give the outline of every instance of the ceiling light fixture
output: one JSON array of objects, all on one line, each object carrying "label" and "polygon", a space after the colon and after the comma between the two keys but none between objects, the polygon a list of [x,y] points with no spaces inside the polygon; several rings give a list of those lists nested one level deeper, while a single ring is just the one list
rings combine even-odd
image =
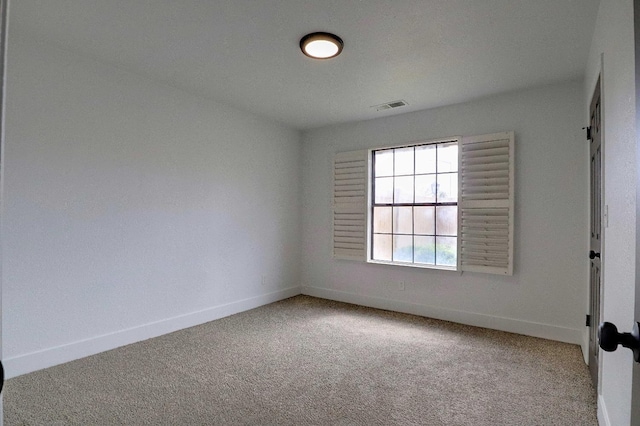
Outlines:
[{"label": "ceiling light fixture", "polygon": [[300,41],[300,48],[305,55],[315,59],[328,59],[338,56],[342,51],[344,44],[341,38],[333,34],[322,32],[316,32],[304,36]]}]

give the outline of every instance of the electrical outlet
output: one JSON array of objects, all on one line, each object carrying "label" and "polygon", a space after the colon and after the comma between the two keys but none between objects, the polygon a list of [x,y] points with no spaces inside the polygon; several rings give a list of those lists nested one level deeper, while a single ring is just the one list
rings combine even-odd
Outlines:
[{"label": "electrical outlet", "polygon": [[261,283],[264,287],[266,285],[267,279],[266,275],[262,275]]},{"label": "electrical outlet", "polygon": [[401,282],[398,282],[398,286],[397,287],[399,291],[404,291],[405,289],[405,283],[403,281],[399,281]]}]

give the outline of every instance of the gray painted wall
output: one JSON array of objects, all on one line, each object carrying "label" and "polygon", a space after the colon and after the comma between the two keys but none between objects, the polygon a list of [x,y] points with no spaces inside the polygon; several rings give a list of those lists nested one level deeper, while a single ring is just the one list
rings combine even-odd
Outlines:
[{"label": "gray painted wall", "polygon": [[[3,265],[3,353],[9,377],[226,315],[301,292],[337,299],[583,344],[588,283],[587,238],[588,212],[588,174],[584,124],[585,89],[582,80],[510,93],[433,110],[313,130],[303,134],[260,118],[50,46],[13,38],[9,50]],[[481,134],[509,130],[516,131],[516,206],[515,273],[513,277],[426,270],[332,260],[330,256],[331,160],[336,151],[383,146],[450,136]],[[629,8],[614,1],[611,13],[600,17],[585,86],[590,86],[599,50],[615,49],[630,27],[613,25]],[[626,120],[625,82],[629,73],[624,44],[621,53],[612,53],[610,81],[605,81],[609,114],[618,109]],[[611,219],[633,207],[627,189],[608,189]],[[617,250],[608,245],[620,244],[625,257],[633,256],[626,244],[634,238],[620,228],[617,235],[608,229],[606,250]],[[606,167],[633,162],[625,141]],[[620,351],[604,362],[615,380],[627,370],[616,366]],[[625,293],[630,277],[620,272],[606,280],[624,277],[622,288],[612,287],[612,299]],[[624,419],[625,405],[610,402],[611,419]],[[606,143],[619,136],[626,141],[630,130],[624,120],[622,134],[605,134]],[[605,387],[605,399],[624,393],[611,383]],[[622,324],[627,318],[609,309]],[[397,290],[398,281],[405,282],[405,291]]]},{"label": "gray painted wall", "polygon": [[3,355],[9,377],[223,316],[299,293],[300,133],[266,120],[188,94],[89,59],[13,37],[9,46],[3,226]]},{"label": "gray painted wall", "polygon": [[[588,282],[588,260],[585,255],[588,244],[588,158],[585,153],[585,136],[582,130],[582,81],[575,81],[506,94],[463,104],[380,119],[319,129],[304,133],[303,162],[303,292],[368,305],[576,343],[583,344]],[[332,159],[335,152],[400,144],[451,136],[483,134],[515,130],[516,157],[515,272],[512,277],[443,271],[335,260],[331,259],[331,201]],[[398,291],[396,283],[405,282],[405,291]]]}]

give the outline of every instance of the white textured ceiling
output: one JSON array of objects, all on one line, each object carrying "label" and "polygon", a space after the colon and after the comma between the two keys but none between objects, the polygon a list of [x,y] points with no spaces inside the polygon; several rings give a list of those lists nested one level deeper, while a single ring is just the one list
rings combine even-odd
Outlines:
[{"label": "white textured ceiling", "polygon": [[[580,77],[585,67],[599,0],[12,0],[10,14],[10,34],[44,40],[200,95],[303,129],[406,112],[461,102],[495,93]],[[332,31],[344,39],[345,46],[341,56],[325,61],[313,60],[303,55],[298,48],[299,38],[312,31]],[[400,99],[410,105],[391,111],[377,112],[371,106]]]}]

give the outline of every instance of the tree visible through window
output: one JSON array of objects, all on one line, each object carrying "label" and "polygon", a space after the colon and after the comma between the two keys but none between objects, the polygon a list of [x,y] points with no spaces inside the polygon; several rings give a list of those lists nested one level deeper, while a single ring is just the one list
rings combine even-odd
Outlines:
[{"label": "tree visible through window", "polygon": [[450,267],[457,267],[458,211],[458,144],[456,140],[397,148],[373,150],[372,236],[371,255],[372,260]]}]

